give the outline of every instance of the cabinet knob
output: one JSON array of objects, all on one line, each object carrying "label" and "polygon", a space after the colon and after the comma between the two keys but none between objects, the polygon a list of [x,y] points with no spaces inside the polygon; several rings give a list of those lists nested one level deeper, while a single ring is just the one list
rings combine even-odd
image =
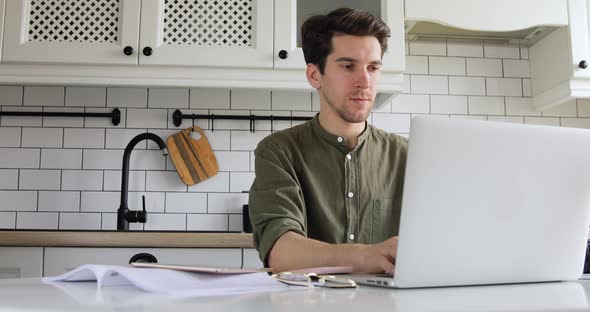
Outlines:
[{"label": "cabinet knob", "polygon": [[123,51],[125,55],[129,56],[133,54],[134,52],[134,51],[133,47],[129,46],[125,46]]},{"label": "cabinet knob", "polygon": [[142,51],[145,56],[149,56],[152,55],[153,51],[154,50],[150,47],[144,47],[143,51]]},{"label": "cabinet knob", "polygon": [[158,262],[157,258],[153,255],[149,253],[139,253],[137,254],[136,254],[130,258],[129,263],[137,262],[150,263],[158,263]]},{"label": "cabinet knob", "polygon": [[585,69],[588,67],[588,62],[586,60],[582,60],[578,65],[580,68]]},{"label": "cabinet knob", "polygon": [[287,59],[288,55],[288,52],[285,50],[280,50],[278,54],[279,58],[282,59]]}]

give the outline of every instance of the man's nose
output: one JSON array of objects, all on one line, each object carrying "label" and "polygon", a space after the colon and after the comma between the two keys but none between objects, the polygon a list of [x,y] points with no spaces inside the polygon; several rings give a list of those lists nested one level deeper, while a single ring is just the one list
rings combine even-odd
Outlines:
[{"label": "man's nose", "polygon": [[361,69],[357,74],[355,78],[355,87],[364,89],[369,88],[370,84],[370,73],[365,69]]}]

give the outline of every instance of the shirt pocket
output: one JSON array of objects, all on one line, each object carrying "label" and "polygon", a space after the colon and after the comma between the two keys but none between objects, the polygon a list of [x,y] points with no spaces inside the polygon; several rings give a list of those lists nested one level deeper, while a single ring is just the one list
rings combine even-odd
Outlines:
[{"label": "shirt pocket", "polygon": [[371,243],[374,244],[379,243],[393,236],[398,235],[401,210],[401,198],[384,198],[378,197],[372,199],[371,224]]}]

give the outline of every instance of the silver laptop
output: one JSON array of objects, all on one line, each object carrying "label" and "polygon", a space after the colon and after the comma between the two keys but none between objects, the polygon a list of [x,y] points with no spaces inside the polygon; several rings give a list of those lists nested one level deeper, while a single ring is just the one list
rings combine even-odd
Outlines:
[{"label": "silver laptop", "polygon": [[351,276],[357,283],[388,287],[406,288],[577,280],[582,274],[590,220],[590,130],[481,121],[452,119],[441,117],[417,116],[412,121],[401,216],[396,270],[393,277],[370,275]]}]

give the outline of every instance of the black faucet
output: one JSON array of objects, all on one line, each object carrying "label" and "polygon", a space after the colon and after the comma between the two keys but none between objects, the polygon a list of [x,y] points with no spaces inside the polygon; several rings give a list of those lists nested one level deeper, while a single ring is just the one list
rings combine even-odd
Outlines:
[{"label": "black faucet", "polygon": [[128,190],[129,168],[129,161],[131,153],[136,144],[143,140],[148,139],[153,141],[158,144],[159,148],[164,151],[164,156],[168,155],[166,143],[158,136],[152,133],[147,133],[147,132],[138,135],[131,139],[124,151],[122,169],[121,198],[120,206],[117,212],[117,230],[129,230],[129,222],[136,222],[145,223],[147,219],[147,213],[145,209],[145,195],[143,198],[143,210],[129,210],[128,205]]}]

